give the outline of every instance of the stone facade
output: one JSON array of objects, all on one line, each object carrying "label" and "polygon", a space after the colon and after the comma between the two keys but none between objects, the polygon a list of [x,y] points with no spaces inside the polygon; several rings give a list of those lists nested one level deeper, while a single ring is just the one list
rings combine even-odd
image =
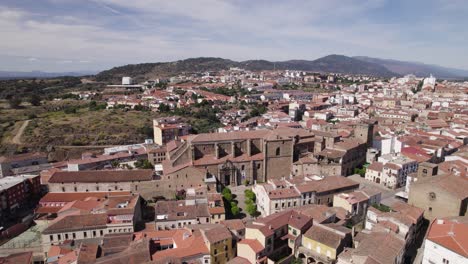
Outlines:
[{"label": "stone facade", "polygon": [[252,182],[257,181],[265,181],[269,179],[277,179],[290,176],[292,164],[297,153],[305,150],[312,149],[313,141],[307,139],[313,138],[314,134],[302,129],[283,128],[272,130],[244,131],[227,133],[209,134],[201,134],[190,137],[173,149],[169,149],[169,159],[163,162],[163,179],[177,179],[187,168],[191,167],[199,170],[201,175],[194,177],[188,175],[184,184],[198,185],[206,178],[214,177],[216,181],[222,185],[239,185],[246,181]]}]

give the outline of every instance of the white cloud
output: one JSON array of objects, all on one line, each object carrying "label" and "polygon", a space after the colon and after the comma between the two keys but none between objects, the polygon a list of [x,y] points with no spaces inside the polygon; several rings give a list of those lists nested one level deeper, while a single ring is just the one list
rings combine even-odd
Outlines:
[{"label": "white cloud", "polygon": [[[44,14],[37,15],[27,9],[0,7],[0,33],[4,41],[0,41],[0,53],[16,56],[57,58],[54,62],[71,61],[67,67],[89,67],[93,65],[115,65],[127,63],[165,61],[200,56],[215,56],[241,60],[246,59],[312,59],[332,53],[351,55],[363,55],[441,63],[454,66],[466,66],[467,57],[462,61],[459,53],[466,41],[462,34],[448,34],[446,29],[450,26],[450,21],[432,27],[444,41],[429,43],[417,35],[421,32],[431,32],[422,26],[397,22],[389,23],[377,23],[366,16],[387,4],[384,0],[369,1],[353,0],[304,1],[256,1],[198,0],[194,1],[166,0],[87,0],[98,10],[96,14],[73,12],[54,15]],[[72,0],[48,0],[58,4],[72,3]]]}]

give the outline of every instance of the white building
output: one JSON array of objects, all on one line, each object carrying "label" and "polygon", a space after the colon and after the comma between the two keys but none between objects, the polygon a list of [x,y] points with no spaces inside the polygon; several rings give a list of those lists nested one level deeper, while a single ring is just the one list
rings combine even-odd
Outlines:
[{"label": "white building", "polygon": [[398,139],[399,138],[395,135],[387,135],[383,136],[377,137],[373,139],[373,148],[374,148],[380,151],[381,155],[383,155],[393,153],[399,153],[401,152],[402,144]]},{"label": "white building", "polygon": [[431,87],[435,86],[436,82],[436,78],[431,74],[430,77],[424,79],[423,84],[423,86],[433,86]]},{"label": "white building", "polygon": [[132,85],[133,83],[133,79],[130,77],[122,77],[122,85]]},{"label": "white building", "polygon": [[392,189],[398,188],[406,185],[407,178],[409,174],[417,171],[418,167],[417,161],[401,156],[393,154],[389,154],[380,156],[377,161],[370,164],[366,171],[365,179],[385,186]]},{"label": "white building", "polygon": [[424,245],[424,251],[422,264],[430,264],[434,263],[449,264],[463,264],[468,263],[468,242],[467,238],[468,230],[468,219],[465,217],[455,217],[457,218],[445,219],[437,219],[430,225]]}]

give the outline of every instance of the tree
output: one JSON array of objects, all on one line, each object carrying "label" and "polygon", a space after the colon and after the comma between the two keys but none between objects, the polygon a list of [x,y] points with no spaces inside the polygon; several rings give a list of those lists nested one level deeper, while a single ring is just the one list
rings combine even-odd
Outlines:
[{"label": "tree", "polygon": [[362,177],[364,177],[366,172],[366,168],[362,167],[364,168],[354,168],[354,174],[358,174]]},{"label": "tree", "polygon": [[255,193],[251,190],[248,189],[244,191],[246,199],[247,200],[252,200],[250,201],[254,202],[256,201],[256,197]]},{"label": "tree", "polygon": [[163,103],[161,104],[160,104],[158,108],[159,112],[168,112],[170,111],[170,107],[167,105]]},{"label": "tree", "polygon": [[231,202],[231,213],[233,216],[237,216],[240,212],[240,210],[238,206],[235,202]]},{"label": "tree", "polygon": [[232,195],[231,190],[229,188],[225,187],[222,191],[222,194],[225,199],[229,202],[231,202],[233,198]]},{"label": "tree", "polygon": [[302,260],[297,258],[293,258],[290,263],[291,264],[303,264],[303,261]]},{"label": "tree", "polygon": [[22,102],[22,99],[18,97],[15,96],[11,97],[8,101],[8,102],[10,106],[10,107],[15,109],[19,108]]},{"label": "tree", "polygon": [[152,164],[147,160],[139,160],[134,163],[134,164],[136,168],[143,169],[152,169],[154,168]]},{"label": "tree", "polygon": [[257,208],[256,204],[252,202],[247,204],[246,205],[246,211],[253,217],[257,216],[258,215]]},{"label": "tree", "polygon": [[30,98],[29,97],[29,102],[32,104],[30,105],[37,106],[41,105],[41,98],[40,96],[36,94],[32,94]]}]

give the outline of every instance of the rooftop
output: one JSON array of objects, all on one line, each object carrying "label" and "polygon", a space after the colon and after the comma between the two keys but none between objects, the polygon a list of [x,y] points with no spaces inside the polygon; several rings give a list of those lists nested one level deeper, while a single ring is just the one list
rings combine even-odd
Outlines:
[{"label": "rooftop", "polygon": [[465,217],[455,217],[453,218],[441,219],[437,219],[432,222],[429,228],[427,235],[427,239],[448,249],[468,259],[468,219]]}]

